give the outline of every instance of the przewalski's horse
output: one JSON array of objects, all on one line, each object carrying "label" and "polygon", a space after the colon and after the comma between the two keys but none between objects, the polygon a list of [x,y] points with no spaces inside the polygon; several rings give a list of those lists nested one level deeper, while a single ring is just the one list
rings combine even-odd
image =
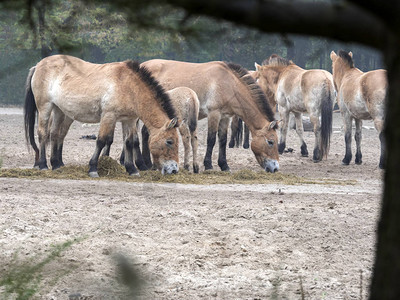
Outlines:
[{"label": "przewalski's horse", "polygon": [[330,137],[332,130],[332,120],[333,106],[335,99],[335,92],[332,75],[328,72],[324,70],[305,70],[296,65],[291,61],[274,54],[264,61],[262,66],[256,64],[258,83],[266,94],[271,97],[273,95],[277,103],[282,122],[279,149],[279,153],[283,153],[286,146],[286,138],[288,127],[290,111],[294,114],[296,119],[296,131],[300,139],[301,145],[301,156],[308,156],[308,150],[303,138],[302,113],[307,112],[314,126],[315,144],[313,154],[313,161],[318,162],[327,156],[329,149]]},{"label": "przewalski's horse", "polygon": [[199,119],[208,118],[207,150],[204,161],[205,170],[212,169],[212,153],[216,140],[217,131],[219,139],[219,150],[218,164],[222,171],[230,171],[226,159],[227,131],[230,117],[236,114],[248,125],[253,137],[251,147],[260,166],[270,173],[279,170],[279,158],[277,146],[277,136],[276,132],[277,122],[264,94],[259,87],[244,68],[234,64],[222,62],[194,63],[155,59],[141,64],[149,69],[166,89],[170,89],[181,86],[189,87],[197,93],[200,103]]},{"label": "przewalski's horse", "polygon": [[[197,95],[192,89],[185,87],[178,87],[166,92],[169,96],[175,109],[179,122],[179,126],[178,128],[181,135],[184,148],[184,168],[189,171],[189,165],[190,147],[192,148],[193,160],[193,173],[199,173],[199,165],[197,159],[198,147],[197,128],[199,109],[199,101]],[[151,161],[149,157],[143,158],[139,146],[139,142],[136,124],[133,129],[134,141],[134,156],[137,167],[141,170],[145,170],[151,167],[149,161]],[[122,151],[120,159],[121,164],[123,164],[125,155],[124,151]],[[130,130],[123,125],[123,137]],[[147,145],[146,133],[143,135],[146,140],[143,144],[145,148]],[[105,151],[104,155],[109,155],[109,147],[103,151]]]},{"label": "przewalski's horse", "polygon": [[[47,169],[46,150],[46,144],[50,136],[51,144],[51,164],[54,170],[63,165],[62,158],[63,142],[70,126],[74,120],[87,123],[100,123],[100,127],[95,151],[89,163],[89,176],[98,177],[97,169],[98,159],[101,152],[105,145],[110,146],[113,141],[115,125],[119,121],[131,128],[136,119],[140,117],[150,130],[150,141],[149,146],[154,159],[161,168],[163,173],[176,173],[178,169],[178,137],[176,128],[177,120],[175,111],[168,96],[146,68],[140,66],[137,62],[129,61],[104,64],[93,64],[74,57],[63,55],[55,55],[43,59],[34,67],[30,71],[27,79],[25,105],[25,127],[26,139],[30,142],[36,153],[35,166],[41,169]],[[134,165],[132,155],[128,155],[125,159],[125,168],[130,175],[138,173]],[[133,141],[129,133],[124,142],[125,153],[132,153]],[[36,112],[38,112],[38,133],[40,146],[38,150],[35,142],[34,135]]]},{"label": "przewalski's horse", "polygon": [[386,70],[381,69],[370,71],[365,73],[354,67],[352,52],[339,51],[337,56],[333,50],[330,55],[332,62],[332,69],[335,86],[338,92],[338,104],[343,118],[344,124],[346,151],[345,156],[342,161],[343,165],[348,165],[352,158],[351,142],[352,136],[352,121],[355,120],[356,130],[355,134],[356,148],[355,164],[362,164],[361,142],[362,134],[362,120],[373,119],[376,130],[378,131],[381,144],[381,152],[379,165],[380,169],[385,167],[385,143],[383,129],[384,129],[385,109],[385,100],[388,86]]}]

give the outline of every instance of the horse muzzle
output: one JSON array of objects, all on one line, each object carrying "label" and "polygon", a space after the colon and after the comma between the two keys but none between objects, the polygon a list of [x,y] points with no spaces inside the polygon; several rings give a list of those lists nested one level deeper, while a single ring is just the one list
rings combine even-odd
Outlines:
[{"label": "horse muzzle", "polygon": [[279,162],[277,160],[271,159],[265,159],[264,162],[264,168],[266,172],[269,172],[274,173],[278,171],[279,171]]},{"label": "horse muzzle", "polygon": [[161,172],[163,175],[168,174],[174,174],[178,173],[179,169],[178,163],[173,160],[168,160],[163,163],[161,168]]}]

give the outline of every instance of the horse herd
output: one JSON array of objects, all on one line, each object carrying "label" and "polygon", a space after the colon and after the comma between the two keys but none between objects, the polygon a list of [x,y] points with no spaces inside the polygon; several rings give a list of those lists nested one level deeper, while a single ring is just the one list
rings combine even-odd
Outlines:
[{"label": "horse herd", "polygon": [[[223,62],[192,63],[157,59],[146,61],[141,64],[131,61],[95,64],[68,55],[55,55],[43,59],[30,70],[27,78],[24,111],[25,135],[35,152],[35,167],[47,170],[46,146],[50,140],[51,153],[50,160],[53,170],[63,166],[62,154],[64,139],[73,121],[100,124],[95,150],[89,162],[89,176],[98,177],[97,166],[100,154],[108,155],[113,139],[116,123],[121,121],[123,132],[123,149],[120,160],[129,175],[136,175],[152,166],[165,174],[177,173],[179,169],[178,145],[180,132],[184,146],[184,168],[189,169],[190,143],[193,153],[193,173],[199,173],[197,158],[197,123],[199,119],[208,118],[207,146],[204,162],[205,170],[212,169],[212,153],[218,135],[219,148],[218,165],[223,171],[230,171],[226,158],[227,132],[232,117],[243,120],[251,135],[251,148],[260,166],[267,172],[279,171],[279,155],[285,150],[290,111],[294,114],[296,121],[296,130],[301,142],[301,156],[308,156],[307,146],[303,138],[302,113],[308,113],[313,126],[315,137],[313,160],[318,162],[328,155],[332,123],[333,106],[337,100],[344,122],[346,152],[342,164],[349,164],[352,157],[351,149],[352,123],[354,118],[356,126],[355,138],[357,146],[355,163],[362,164],[361,144],[361,120],[373,119],[381,142],[381,155],[379,167],[384,169],[385,157],[385,147],[383,131],[385,102],[387,87],[386,70],[377,70],[364,73],[354,67],[352,53],[331,51],[332,73],[322,70],[305,70],[274,53],[260,65],[255,64],[256,70],[250,72],[236,64]],[[138,126],[139,119],[143,122],[142,135],[142,152],[139,147]],[[274,113],[277,105],[281,120],[275,120]],[[35,141],[35,130],[36,116],[39,147]],[[278,144],[277,128],[280,128],[280,139]]]}]

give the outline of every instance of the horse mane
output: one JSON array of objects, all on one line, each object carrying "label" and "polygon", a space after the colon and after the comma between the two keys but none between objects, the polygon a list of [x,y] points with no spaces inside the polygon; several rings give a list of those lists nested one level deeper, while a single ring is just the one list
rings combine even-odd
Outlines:
[{"label": "horse mane", "polygon": [[224,62],[229,68],[234,73],[237,78],[247,86],[252,96],[260,110],[267,118],[270,122],[275,120],[274,113],[270,106],[266,96],[254,79],[250,76],[248,70],[239,65],[234,63],[228,62]]},{"label": "horse mane", "polygon": [[272,54],[269,58],[265,59],[262,63],[262,65],[279,66],[288,66],[294,64],[293,61],[286,59],[276,54]]},{"label": "horse mane", "polygon": [[152,75],[151,71],[144,66],[140,66],[139,62],[131,60],[124,61],[129,69],[137,73],[140,78],[155,94],[158,101],[162,108],[166,113],[169,119],[173,119],[177,116],[176,111],[174,107],[170,98],[163,87],[161,85]]},{"label": "horse mane", "polygon": [[352,58],[346,51],[342,50],[341,49],[338,53],[338,56],[343,59],[346,64],[351,68],[354,68],[354,62]]}]

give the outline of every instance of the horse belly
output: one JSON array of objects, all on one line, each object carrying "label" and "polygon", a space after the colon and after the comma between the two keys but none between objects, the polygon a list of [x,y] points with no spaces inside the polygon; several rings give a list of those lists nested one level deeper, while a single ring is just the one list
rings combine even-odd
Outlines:
[{"label": "horse belly", "polygon": [[96,123],[100,122],[102,111],[102,102],[104,102],[104,94],[102,98],[98,93],[93,93],[93,91],[88,90],[82,91],[70,88],[64,88],[58,83],[57,79],[49,88],[49,95],[52,102],[55,105],[66,115],[70,118],[77,121],[87,123]]},{"label": "horse belly", "polygon": [[353,101],[348,101],[346,98],[344,102],[347,108],[350,112],[354,118],[359,119],[366,120],[371,119],[371,116],[369,111],[366,105],[365,101],[361,95],[361,93],[357,93],[355,96]]}]

